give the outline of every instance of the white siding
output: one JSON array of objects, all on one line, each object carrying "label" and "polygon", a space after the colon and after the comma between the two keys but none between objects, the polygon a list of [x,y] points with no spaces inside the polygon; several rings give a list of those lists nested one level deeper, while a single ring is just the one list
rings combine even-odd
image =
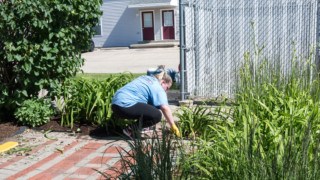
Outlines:
[{"label": "white siding", "polygon": [[107,47],[128,46],[131,44],[136,43],[141,40],[140,29],[140,18],[138,10],[136,9],[127,8],[128,4],[131,0],[104,0],[103,4],[101,8],[103,10],[102,21],[102,36],[96,36],[93,38],[96,47]]},{"label": "white siding", "polygon": [[[140,41],[142,41],[141,16],[141,11],[154,11],[154,32],[156,41],[162,40],[162,29],[161,9],[173,9],[171,8],[145,8],[141,9],[135,8],[127,8],[131,0],[104,0],[101,9],[104,12],[101,18],[102,34],[92,37],[96,47],[127,47]],[[178,7],[175,8],[175,40],[179,39],[179,26]]]}]

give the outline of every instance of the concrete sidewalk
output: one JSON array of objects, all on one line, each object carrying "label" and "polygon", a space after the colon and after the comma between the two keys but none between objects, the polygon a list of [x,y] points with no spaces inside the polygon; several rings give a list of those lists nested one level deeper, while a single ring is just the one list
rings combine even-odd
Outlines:
[{"label": "concrete sidewalk", "polygon": [[171,47],[169,48],[141,48],[137,49],[121,48],[115,48],[97,49],[93,52],[82,53],[82,57],[85,59],[85,63],[82,69],[85,73],[120,73],[124,72],[139,73],[145,73],[148,68],[156,67],[159,65],[165,65],[166,68],[172,68],[178,70],[179,61],[180,53],[178,47]]}]

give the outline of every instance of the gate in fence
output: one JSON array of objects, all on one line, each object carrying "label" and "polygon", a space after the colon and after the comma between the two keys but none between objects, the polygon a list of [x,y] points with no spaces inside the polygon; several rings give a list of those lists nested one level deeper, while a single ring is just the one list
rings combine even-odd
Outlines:
[{"label": "gate in fence", "polygon": [[[243,56],[245,52],[249,52],[253,57],[256,49],[264,47],[260,57],[266,58],[269,61],[275,61],[280,62],[282,71],[289,70],[294,51],[302,57],[307,57],[316,45],[318,35],[317,26],[318,0],[180,0],[180,44],[182,88],[181,92],[183,100],[188,94],[194,97],[202,97],[211,98],[221,96],[232,97],[235,89],[238,71],[244,60]],[[316,56],[312,56],[314,61]]]}]

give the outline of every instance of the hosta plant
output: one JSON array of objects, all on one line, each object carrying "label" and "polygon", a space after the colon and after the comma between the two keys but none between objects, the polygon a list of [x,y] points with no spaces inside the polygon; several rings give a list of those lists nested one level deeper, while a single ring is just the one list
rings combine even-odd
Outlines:
[{"label": "hosta plant", "polygon": [[45,99],[38,99],[32,98],[34,99],[29,99],[24,101],[17,109],[14,114],[16,118],[20,123],[24,125],[33,127],[40,126],[49,122],[54,113],[51,107],[51,105],[49,101]]}]

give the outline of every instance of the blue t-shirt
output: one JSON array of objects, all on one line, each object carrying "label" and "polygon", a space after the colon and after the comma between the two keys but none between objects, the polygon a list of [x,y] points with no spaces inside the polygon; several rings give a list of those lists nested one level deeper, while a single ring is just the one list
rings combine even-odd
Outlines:
[{"label": "blue t-shirt", "polygon": [[168,102],[166,93],[159,82],[160,81],[153,76],[151,76],[144,75],[137,78],[123,87],[118,90],[115,94],[112,100],[112,104],[115,104],[121,107],[130,107],[134,105],[139,102],[149,104],[154,106],[158,108],[162,105],[168,105]]}]

